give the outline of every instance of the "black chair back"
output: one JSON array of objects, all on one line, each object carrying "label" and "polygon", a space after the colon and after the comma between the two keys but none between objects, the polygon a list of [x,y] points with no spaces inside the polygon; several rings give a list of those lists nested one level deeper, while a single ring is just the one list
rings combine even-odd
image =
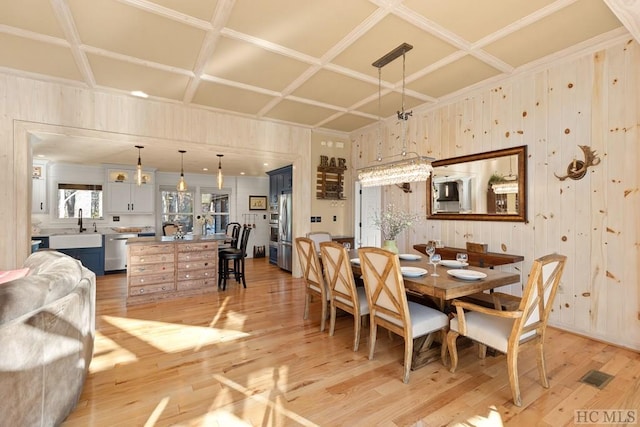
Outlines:
[{"label": "black chair back", "polygon": [[246,250],[250,233],[250,232],[252,228],[250,227],[244,226],[243,229],[242,236],[240,244],[240,249],[243,258],[247,256],[247,254]]},{"label": "black chair back", "polygon": [[237,249],[239,248],[238,243],[239,245],[239,238],[240,234],[241,224],[237,222],[232,222],[227,224],[225,234],[230,237],[230,244],[232,248]]}]

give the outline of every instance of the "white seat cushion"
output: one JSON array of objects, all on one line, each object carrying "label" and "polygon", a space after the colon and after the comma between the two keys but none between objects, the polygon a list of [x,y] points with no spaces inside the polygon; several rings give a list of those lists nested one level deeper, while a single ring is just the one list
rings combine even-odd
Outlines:
[{"label": "white seat cushion", "polygon": [[[514,321],[514,319],[504,318],[498,317],[476,312],[465,312],[465,317],[467,332],[465,336],[502,352],[506,354],[508,341]],[[457,317],[450,321],[450,329],[459,332]]]},{"label": "white seat cushion", "polygon": [[[435,309],[419,304],[412,301],[408,301],[410,321],[412,328],[412,334],[413,338],[416,338],[445,327],[449,322],[447,315]],[[402,326],[396,319],[382,313],[378,313],[379,317],[397,325]]]},{"label": "white seat cushion", "polygon": [[[364,315],[369,313],[369,308],[367,299],[365,289],[364,287],[357,287],[356,290],[357,291],[360,314]],[[336,300],[341,302],[349,306],[352,306],[352,302],[350,300],[343,298],[339,296],[336,296]]]}]

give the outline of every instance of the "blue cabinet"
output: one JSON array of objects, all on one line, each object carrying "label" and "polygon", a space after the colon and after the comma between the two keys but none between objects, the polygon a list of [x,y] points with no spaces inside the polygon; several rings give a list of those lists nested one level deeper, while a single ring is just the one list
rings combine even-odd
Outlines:
[{"label": "blue cabinet", "polygon": [[267,172],[270,178],[269,199],[270,205],[277,206],[278,200],[278,196],[283,193],[290,193],[292,190],[292,166],[288,166]]},{"label": "blue cabinet", "polygon": [[79,260],[85,267],[92,271],[98,276],[104,275],[104,262],[105,258],[104,253],[104,246],[97,248],[84,248],[62,249],[56,249],[60,252]]}]

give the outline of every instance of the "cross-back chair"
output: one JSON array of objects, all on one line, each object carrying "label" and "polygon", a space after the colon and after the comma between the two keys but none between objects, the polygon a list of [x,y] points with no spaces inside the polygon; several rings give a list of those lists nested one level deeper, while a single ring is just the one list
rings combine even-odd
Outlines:
[{"label": "cross-back chair", "polygon": [[359,346],[361,325],[363,317],[369,315],[369,308],[365,290],[363,287],[357,288],[355,284],[354,277],[347,251],[341,244],[334,242],[324,242],[320,244],[323,263],[325,280],[328,286],[330,297],[330,324],[329,335],[334,336],[337,308],[349,313],[354,317],[354,338],[353,351],[357,351]]},{"label": "cross-back chair", "polygon": [[308,320],[309,312],[309,306],[314,295],[320,297],[322,305],[322,313],[320,331],[324,331],[326,322],[329,293],[324,279],[317,252],[314,243],[311,239],[304,237],[298,237],[295,240],[306,288],[305,293],[305,305],[303,318]]},{"label": "cross-back chair", "polygon": [[[550,254],[534,260],[529,277],[521,298],[497,292],[492,294],[496,309],[483,307],[472,303],[454,300],[452,304],[456,307],[456,318],[451,320],[447,343],[451,357],[451,372],[455,372],[458,361],[456,341],[459,334],[479,343],[479,356],[484,359],[488,346],[506,354],[509,380],[515,406],[521,406],[522,402],[519,387],[517,364],[519,347],[525,342],[536,343],[536,356],[540,380],[544,388],[549,388],[545,365],[543,346],[548,319],[566,261],[566,255]],[[519,301],[518,309],[511,311],[502,311],[501,298]]]},{"label": "cross-back chair", "polygon": [[[370,311],[370,326],[369,359],[373,359],[378,325],[403,337],[405,342],[403,383],[408,383],[413,353],[413,339],[419,337],[440,332],[444,344],[449,322],[447,315],[435,309],[407,300],[399,259],[395,254],[379,248],[367,247],[359,249],[358,253]],[[446,355],[446,347],[443,343],[441,355],[444,364]]]}]

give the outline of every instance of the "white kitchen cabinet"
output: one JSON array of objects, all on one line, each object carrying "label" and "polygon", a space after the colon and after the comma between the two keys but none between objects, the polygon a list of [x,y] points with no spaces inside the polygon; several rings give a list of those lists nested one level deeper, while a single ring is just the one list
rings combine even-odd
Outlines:
[{"label": "white kitchen cabinet", "polygon": [[32,213],[44,213],[48,212],[47,193],[47,166],[46,162],[33,161],[32,184]]},{"label": "white kitchen cabinet", "polygon": [[135,170],[129,170],[117,169],[119,170],[108,169],[108,212],[114,214],[154,214],[154,208],[155,193],[154,188],[154,176],[153,172],[143,172],[143,184],[139,186],[134,182]]}]

